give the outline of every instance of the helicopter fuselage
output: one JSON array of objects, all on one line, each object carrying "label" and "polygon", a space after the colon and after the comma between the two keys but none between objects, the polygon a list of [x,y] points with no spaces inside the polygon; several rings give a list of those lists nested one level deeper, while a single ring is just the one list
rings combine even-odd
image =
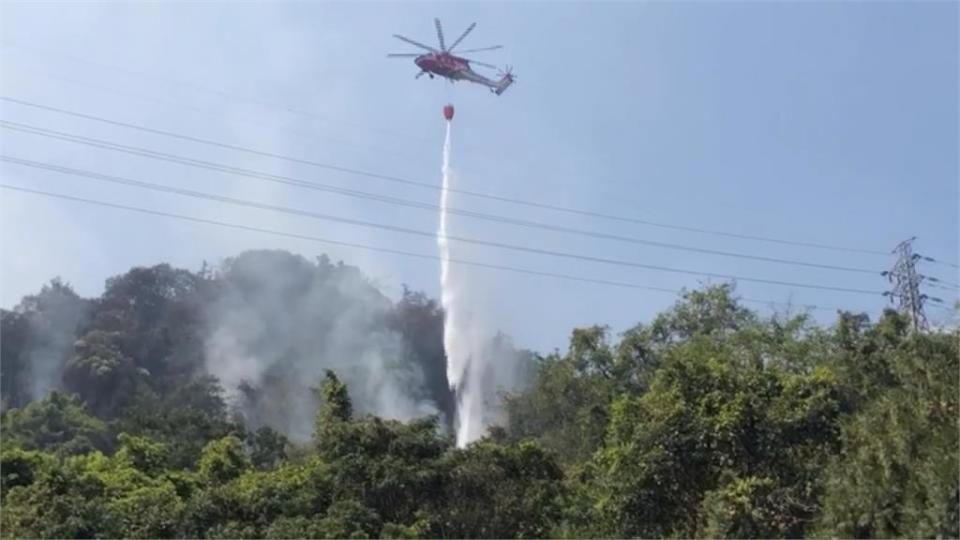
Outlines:
[{"label": "helicopter fuselage", "polygon": [[428,53],[415,58],[414,63],[425,72],[436,75],[455,80],[465,79],[465,73],[471,73],[477,75],[470,67],[467,61],[448,53]]},{"label": "helicopter fuselage", "polygon": [[417,56],[413,62],[422,70],[421,74],[426,73],[432,77],[438,75],[452,81],[465,80],[485,85],[499,95],[513,82],[511,75],[507,74],[499,81],[492,80],[479,74],[472,70],[467,60],[446,52],[432,53]]}]

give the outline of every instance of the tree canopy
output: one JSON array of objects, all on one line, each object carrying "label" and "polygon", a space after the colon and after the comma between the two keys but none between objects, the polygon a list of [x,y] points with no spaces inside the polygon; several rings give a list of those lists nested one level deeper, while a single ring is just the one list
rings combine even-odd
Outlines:
[{"label": "tree canopy", "polygon": [[[873,320],[863,313],[839,313],[833,325],[819,326],[804,314],[763,316],[742,306],[731,284],[685,292],[671,309],[618,335],[601,325],[573,329],[566,352],[515,355],[530,382],[500,394],[501,421],[481,440],[457,449],[451,432],[453,397],[446,380],[440,307],[424,294],[407,290],[393,303],[352,267],[275,252],[251,252],[230,260],[217,271],[190,272],[165,265],[136,269],[110,280],[102,297],[84,300],[58,279],[2,315],[2,439],[0,443],[0,533],[5,537],[253,538],[850,537],[959,537],[960,510],[960,331],[915,331],[904,316],[889,310]],[[358,365],[382,367],[409,389],[410,400],[379,401],[379,406],[423,404],[414,418],[371,407],[370,397],[387,388],[358,374]],[[211,365],[211,354],[249,368],[253,358],[267,367],[231,386]],[[285,414],[309,416],[306,438],[276,420]],[[296,316],[270,321],[250,313],[288,306]],[[513,354],[498,335],[496,354]],[[331,351],[344,356],[336,365],[327,362]],[[277,397],[296,388],[297,400]]]}]

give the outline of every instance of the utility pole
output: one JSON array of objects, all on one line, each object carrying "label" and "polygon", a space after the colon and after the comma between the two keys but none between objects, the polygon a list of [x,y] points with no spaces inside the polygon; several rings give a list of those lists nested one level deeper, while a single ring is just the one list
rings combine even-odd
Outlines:
[{"label": "utility pole", "polygon": [[910,318],[914,332],[927,328],[928,322],[923,307],[926,300],[942,303],[939,298],[930,297],[920,292],[920,284],[926,278],[917,271],[917,262],[925,257],[914,252],[912,244],[917,237],[913,237],[898,244],[892,253],[896,255],[897,259],[892,269],[882,273],[892,284],[892,290],[884,293],[897,307],[898,311]]}]

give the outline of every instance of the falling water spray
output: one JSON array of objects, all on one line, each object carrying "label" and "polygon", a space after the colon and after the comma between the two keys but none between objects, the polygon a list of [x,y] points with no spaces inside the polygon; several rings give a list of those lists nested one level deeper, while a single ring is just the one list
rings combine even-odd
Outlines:
[{"label": "falling water spray", "polygon": [[450,280],[450,250],[447,235],[447,223],[448,217],[447,210],[449,186],[452,174],[450,163],[451,141],[451,127],[450,120],[452,113],[448,118],[443,149],[442,182],[439,228],[437,238],[441,259],[441,301],[444,312],[444,347],[447,358],[447,377],[451,387],[456,388],[464,372],[452,356],[455,338],[453,328],[456,321],[456,311],[454,307],[455,297]]},{"label": "falling water spray", "polygon": [[501,339],[485,339],[488,328],[482,316],[474,311],[477,289],[468,286],[471,277],[461,267],[451,268],[451,247],[448,240],[448,202],[450,189],[455,178],[451,165],[451,140],[453,105],[447,105],[444,109],[446,129],[443,151],[441,209],[437,238],[441,261],[441,300],[444,312],[444,348],[447,361],[447,379],[455,394],[455,415],[456,445],[461,448],[483,436],[489,426],[499,421],[502,413],[496,400],[499,391],[514,391],[525,381],[519,354]]},{"label": "falling water spray", "polygon": [[442,173],[441,208],[437,240],[441,258],[441,301],[444,312],[444,347],[447,360],[447,378],[456,395],[456,417],[457,445],[461,447],[468,443],[470,433],[475,429],[471,424],[471,407],[466,405],[473,401],[466,394],[470,392],[464,383],[469,361],[469,348],[465,342],[468,337],[461,331],[463,311],[457,291],[457,287],[450,269],[450,247],[448,239],[448,207],[449,190],[453,175],[450,163],[451,159],[451,122],[454,111],[452,104],[443,108],[446,125],[443,153]]}]

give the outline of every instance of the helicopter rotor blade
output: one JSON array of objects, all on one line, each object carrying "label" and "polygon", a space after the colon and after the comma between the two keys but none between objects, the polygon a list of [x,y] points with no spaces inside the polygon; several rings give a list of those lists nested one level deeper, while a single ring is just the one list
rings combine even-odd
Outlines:
[{"label": "helicopter rotor blade", "polygon": [[413,40],[400,35],[394,34],[393,36],[396,38],[418,47],[436,53],[441,52],[434,48]]},{"label": "helicopter rotor blade", "polygon": [[490,64],[482,62],[472,60],[464,58],[466,61],[473,65],[477,65],[493,69],[499,69],[497,66]]},{"label": "helicopter rotor blade", "polygon": [[468,34],[476,27],[477,23],[475,22],[470,24],[466,30],[460,35],[450,47],[447,52],[453,52],[457,45],[461,43]]},{"label": "helicopter rotor blade", "polygon": [[388,56],[386,57],[414,57],[421,56],[421,53],[391,53],[386,55]]},{"label": "helicopter rotor blade", "polygon": [[439,43],[442,51],[447,51],[445,44],[444,36],[439,18],[435,18],[435,25]]},{"label": "helicopter rotor blade", "polygon": [[501,45],[497,45],[493,46],[466,50],[464,51],[460,51],[459,54],[464,54],[473,52],[477,52],[493,50],[500,49],[504,47]]}]

